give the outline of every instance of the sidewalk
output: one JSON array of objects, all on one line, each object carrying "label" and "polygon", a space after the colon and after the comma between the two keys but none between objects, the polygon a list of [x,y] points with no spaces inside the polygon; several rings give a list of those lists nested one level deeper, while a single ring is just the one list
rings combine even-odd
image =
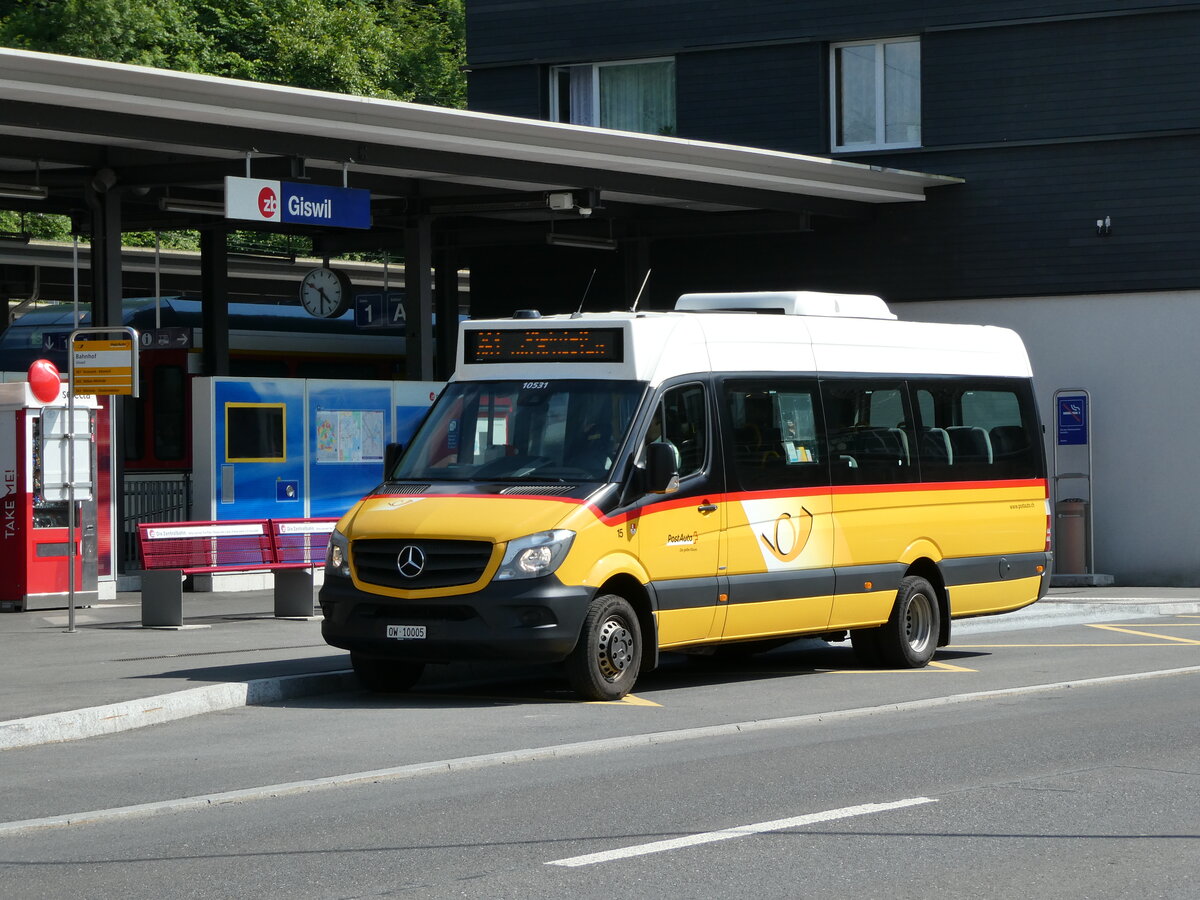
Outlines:
[{"label": "sidewalk", "polygon": [[[55,610],[0,614],[0,749],[109,732],[219,709],[353,687],[348,653],[326,645],[320,635],[320,619],[274,619],[271,590],[230,593],[184,593],[183,629],[154,629],[141,627],[140,593],[118,593],[115,600],[75,611],[76,632],[68,633],[68,610]],[[13,721],[69,712],[50,721],[18,723]],[[139,700],[134,708],[119,706]]]},{"label": "sidewalk", "polygon": [[[118,593],[115,600],[76,611],[76,631],[69,634],[67,610],[0,614],[0,750],[108,733],[212,711],[326,692],[357,689],[346,652],[327,646],[320,636],[320,620],[274,619],[270,590],[229,593],[184,594],[184,628],[178,630],[142,628],[139,593]],[[1060,588],[1026,611],[955,623],[955,634],[985,630],[1008,630],[1055,622],[1116,620],[1163,614],[1200,614],[1200,588]]]}]

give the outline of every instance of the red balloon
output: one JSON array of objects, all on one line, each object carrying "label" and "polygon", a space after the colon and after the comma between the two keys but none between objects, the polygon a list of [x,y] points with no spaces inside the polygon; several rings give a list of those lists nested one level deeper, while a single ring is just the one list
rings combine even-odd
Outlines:
[{"label": "red balloon", "polygon": [[58,398],[60,391],[61,380],[59,371],[53,363],[42,358],[32,363],[28,370],[28,380],[34,396],[43,403],[48,403]]}]

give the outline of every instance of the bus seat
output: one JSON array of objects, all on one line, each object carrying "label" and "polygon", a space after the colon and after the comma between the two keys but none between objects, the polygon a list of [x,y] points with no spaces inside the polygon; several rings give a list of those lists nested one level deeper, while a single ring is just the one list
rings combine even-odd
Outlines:
[{"label": "bus seat", "polygon": [[1007,425],[993,427],[990,432],[990,438],[995,458],[999,460],[1016,456],[1026,451],[1029,445],[1027,433],[1023,427],[1018,425]]},{"label": "bus seat", "polygon": [[952,426],[947,429],[950,439],[956,463],[993,463],[992,447],[988,434],[983,428],[975,426]]},{"label": "bus seat", "polygon": [[949,465],[953,463],[954,456],[949,435],[946,430],[941,428],[928,427],[921,429],[919,437],[920,453],[926,462],[937,465]]}]

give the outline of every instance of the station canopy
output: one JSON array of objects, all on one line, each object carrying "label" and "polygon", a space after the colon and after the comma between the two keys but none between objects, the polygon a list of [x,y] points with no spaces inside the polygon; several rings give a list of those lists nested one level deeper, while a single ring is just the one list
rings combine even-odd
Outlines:
[{"label": "station canopy", "polygon": [[581,229],[602,221],[664,218],[836,215],[871,204],[922,201],[929,188],[956,183],[958,179],[789,153],[502,116],[0,48],[0,208],[72,215],[85,232],[98,194],[119,193],[121,230],[145,230],[203,226],[223,214],[223,179],[227,176],[296,180],[371,190],[372,229],[368,234],[320,236],[336,251],[386,245],[387,232],[410,227],[415,216],[458,230],[460,246],[504,235],[543,241],[547,223],[567,215]]}]

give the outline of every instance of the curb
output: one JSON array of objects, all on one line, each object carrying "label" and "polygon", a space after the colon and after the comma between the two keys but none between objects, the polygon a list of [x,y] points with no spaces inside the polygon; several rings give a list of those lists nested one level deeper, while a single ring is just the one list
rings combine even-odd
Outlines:
[{"label": "curb", "polygon": [[307,696],[358,689],[359,684],[351,669],[331,672],[304,674],[211,685],[129,701],[0,722],[0,751],[118,733],[206,713],[247,706],[264,705]]}]

